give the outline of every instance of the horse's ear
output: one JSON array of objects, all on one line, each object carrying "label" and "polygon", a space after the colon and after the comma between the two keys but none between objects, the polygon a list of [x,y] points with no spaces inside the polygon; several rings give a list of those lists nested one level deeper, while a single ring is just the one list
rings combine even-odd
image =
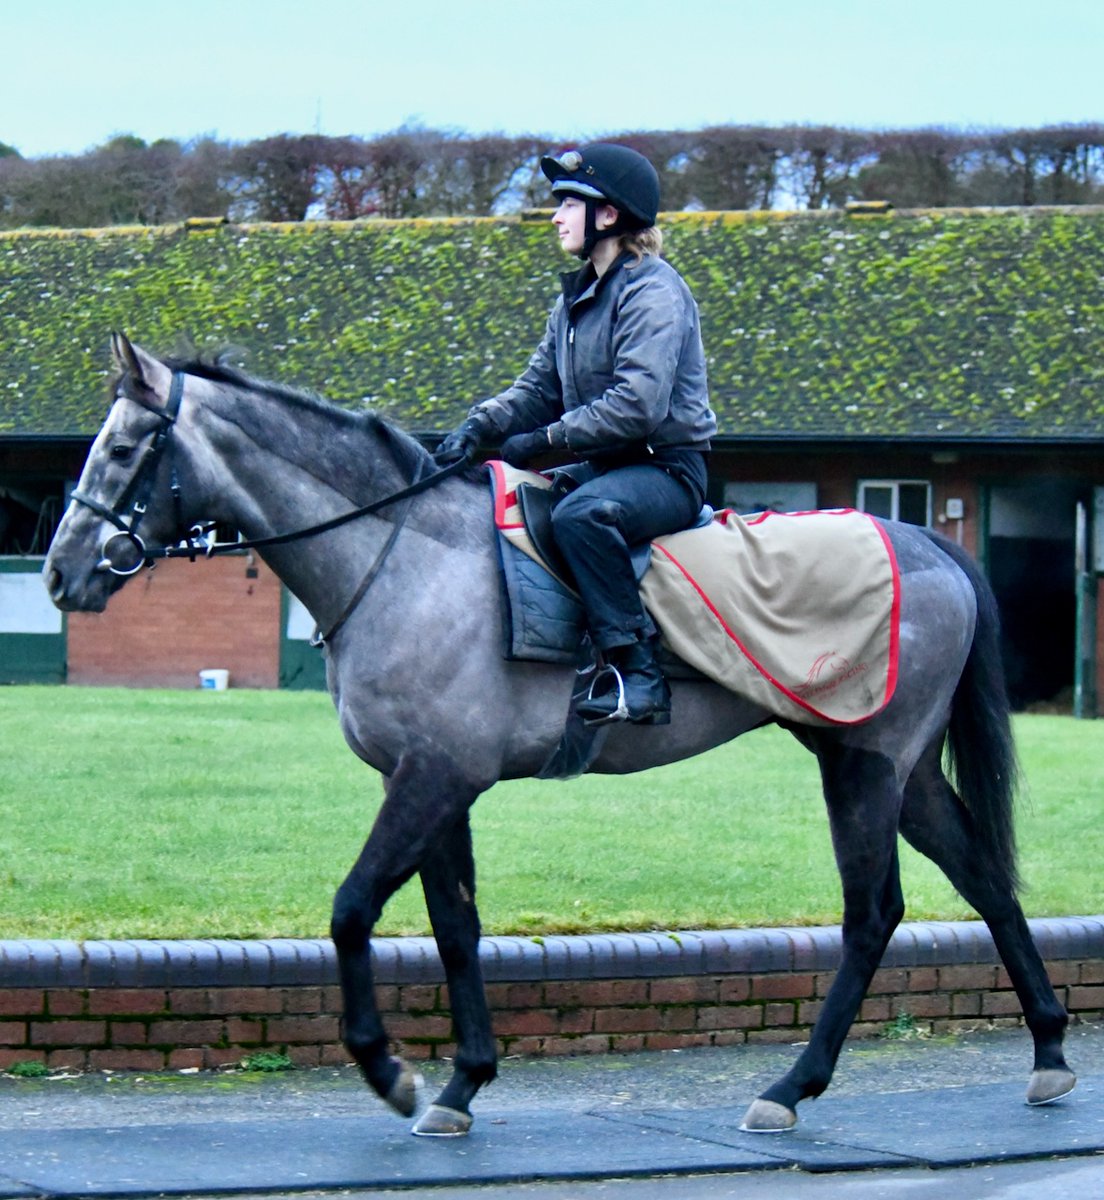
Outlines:
[{"label": "horse's ear", "polygon": [[116,365],[121,374],[140,388],[146,389],[162,397],[167,397],[171,373],[167,367],[140,347],[135,345],[122,332],[113,332],[111,336],[111,352]]},{"label": "horse's ear", "polygon": [[122,373],[131,377],[137,382],[141,383],[145,382],[141,365],[135,352],[135,348],[123,332],[111,332],[111,350],[113,359],[118,370]]}]

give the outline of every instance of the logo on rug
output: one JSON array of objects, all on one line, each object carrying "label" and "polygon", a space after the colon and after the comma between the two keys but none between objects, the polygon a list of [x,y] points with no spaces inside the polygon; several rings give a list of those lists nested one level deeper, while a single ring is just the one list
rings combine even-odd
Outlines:
[{"label": "logo on rug", "polygon": [[834,690],[855,677],[866,673],[869,669],[866,663],[853,664],[846,658],[835,651],[827,651],[817,657],[810,668],[805,681],[792,689],[794,694],[804,699],[825,694]]}]

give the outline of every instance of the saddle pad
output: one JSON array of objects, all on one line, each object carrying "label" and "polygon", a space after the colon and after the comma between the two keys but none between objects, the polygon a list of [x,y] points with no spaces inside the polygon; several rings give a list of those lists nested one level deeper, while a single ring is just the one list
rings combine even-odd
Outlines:
[{"label": "saddle pad", "polygon": [[[505,657],[512,660],[558,663],[578,667],[586,625],[585,614],[578,596],[552,572],[527,535],[517,501],[517,484],[533,482],[540,487],[550,486],[547,479],[495,462],[491,474],[500,565],[505,592],[503,613]],[[517,479],[507,483],[504,471]]]},{"label": "saddle pad", "polygon": [[[880,524],[866,513],[842,509],[797,513],[766,513],[747,519],[729,510],[717,514],[710,525],[658,538],[652,544],[651,565],[641,584],[642,597],[670,652],[711,679],[781,716],[803,724],[850,724],[868,719],[887,705],[897,684],[900,584],[895,555]],[[490,464],[495,486],[495,521],[500,534],[519,550],[539,561],[522,523],[515,496],[518,482],[550,486],[548,478],[495,461]]]},{"label": "saddle pad", "polygon": [[552,479],[539,473],[523,469],[515,468],[500,460],[491,460],[486,464],[491,473],[491,481],[494,503],[494,519],[497,530],[508,542],[539,562],[564,586],[569,586],[553,572],[549,566],[538,553],[526,529],[517,496],[518,485],[526,484],[545,489],[552,486]]}]

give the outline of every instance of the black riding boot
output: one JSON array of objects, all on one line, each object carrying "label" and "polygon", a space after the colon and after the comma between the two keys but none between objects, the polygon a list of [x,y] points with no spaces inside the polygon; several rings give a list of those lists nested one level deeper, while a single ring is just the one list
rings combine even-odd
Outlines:
[{"label": "black riding boot", "polygon": [[661,725],[670,723],[671,696],[669,687],[657,662],[654,639],[611,649],[607,653],[610,665],[597,676],[589,694],[577,704],[576,711],[586,724],[603,724],[616,721],[626,721],[637,724]]}]

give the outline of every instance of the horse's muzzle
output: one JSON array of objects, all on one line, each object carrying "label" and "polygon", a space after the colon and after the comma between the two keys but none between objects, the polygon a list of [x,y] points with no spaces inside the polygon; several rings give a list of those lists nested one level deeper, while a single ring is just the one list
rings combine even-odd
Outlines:
[{"label": "horse's muzzle", "polygon": [[43,582],[48,595],[55,607],[64,612],[103,612],[109,598],[125,582],[125,578],[108,572],[97,573],[93,571],[86,574],[82,571],[66,572],[53,557],[47,559],[43,572]]}]

